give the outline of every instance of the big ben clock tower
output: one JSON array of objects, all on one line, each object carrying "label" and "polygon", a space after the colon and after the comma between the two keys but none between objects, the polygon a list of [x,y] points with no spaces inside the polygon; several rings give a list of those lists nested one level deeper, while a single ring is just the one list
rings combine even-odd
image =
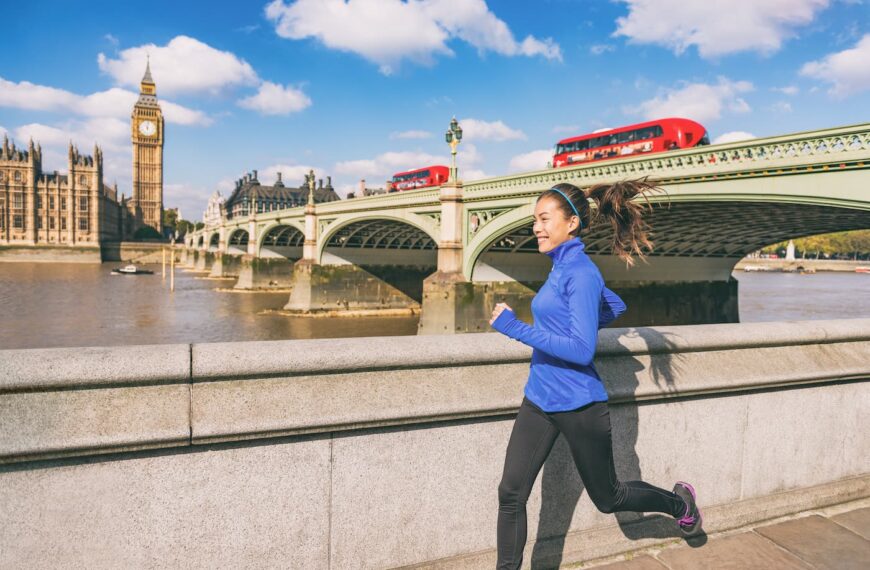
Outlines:
[{"label": "big ben clock tower", "polygon": [[132,204],[136,218],[136,226],[140,227],[144,225],[150,226],[162,234],[163,202],[163,159],[164,125],[163,115],[156,96],[156,86],[151,76],[149,61],[140,84],[140,94],[131,116],[132,124],[133,171],[132,176]]}]

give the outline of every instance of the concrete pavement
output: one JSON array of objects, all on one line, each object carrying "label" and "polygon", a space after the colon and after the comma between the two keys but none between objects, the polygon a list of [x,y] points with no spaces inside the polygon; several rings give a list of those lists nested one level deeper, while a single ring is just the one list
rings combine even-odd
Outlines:
[{"label": "concrete pavement", "polygon": [[663,547],[645,549],[614,558],[573,565],[567,568],[594,568],[598,570],[654,570],[715,569],[719,570],[788,569],[862,570],[870,568],[870,498],[808,512],[722,533],[696,537],[687,541],[680,540]]}]

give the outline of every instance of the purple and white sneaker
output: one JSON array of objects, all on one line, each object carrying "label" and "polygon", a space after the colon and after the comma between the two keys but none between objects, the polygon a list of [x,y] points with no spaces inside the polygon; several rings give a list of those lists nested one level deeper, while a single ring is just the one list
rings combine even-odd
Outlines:
[{"label": "purple and white sneaker", "polygon": [[702,521],[702,515],[700,510],[696,504],[696,493],[693,487],[687,483],[680,481],[674,485],[673,492],[683,499],[687,506],[686,511],[682,517],[677,520],[681,533],[686,537],[690,537],[696,535],[701,531]]}]

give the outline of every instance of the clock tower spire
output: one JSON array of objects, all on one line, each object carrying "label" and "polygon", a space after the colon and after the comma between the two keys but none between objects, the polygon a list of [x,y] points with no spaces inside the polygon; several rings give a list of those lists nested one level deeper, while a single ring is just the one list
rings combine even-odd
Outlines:
[{"label": "clock tower spire", "polygon": [[134,229],[148,225],[162,234],[163,202],[163,160],[164,122],[162,112],[156,96],[156,85],[152,79],[149,60],[146,64],[145,73],[141,81],[139,98],[134,106],[131,118],[131,130],[133,154],[133,182],[131,206],[135,220]]}]

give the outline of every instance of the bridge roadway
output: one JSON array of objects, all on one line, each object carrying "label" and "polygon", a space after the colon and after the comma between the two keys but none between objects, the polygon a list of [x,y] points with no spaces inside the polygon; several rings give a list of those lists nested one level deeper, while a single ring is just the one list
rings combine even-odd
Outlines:
[{"label": "bridge roadway", "polygon": [[472,332],[485,329],[489,308],[499,299],[511,303],[521,316],[528,316],[529,301],[549,271],[549,259],[537,253],[531,226],[534,203],[540,192],[561,181],[583,186],[648,176],[666,191],[651,198],[654,208],[649,218],[656,250],[644,262],[630,269],[609,253],[610,228],[598,226],[582,236],[587,248],[609,285],[626,299],[630,309],[620,322],[623,326],[731,322],[738,320],[737,283],[730,273],[741,257],[769,243],[820,233],[870,228],[870,123],[866,124],[607,161],[403,192],[281,210],[262,203],[252,215],[231,218],[186,236],[181,258],[192,267],[215,276],[238,276],[238,288],[293,287],[286,310],[301,314],[372,311],[402,308],[422,311],[420,333]]}]

